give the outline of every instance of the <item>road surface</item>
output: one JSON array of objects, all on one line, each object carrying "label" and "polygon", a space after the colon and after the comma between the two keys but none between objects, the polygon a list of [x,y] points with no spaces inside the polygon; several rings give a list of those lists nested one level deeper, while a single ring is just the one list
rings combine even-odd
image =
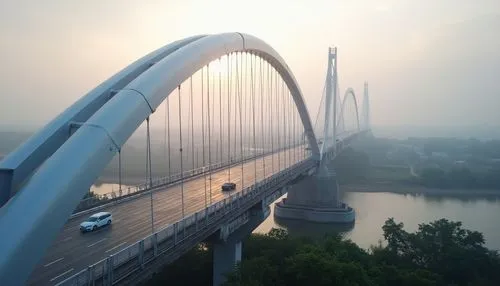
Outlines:
[{"label": "road surface", "polygon": [[[106,208],[101,211],[110,211],[113,216],[113,222],[111,226],[100,229],[96,231],[83,234],[79,232],[79,224],[87,217],[80,217],[68,220],[62,230],[28,280],[28,285],[53,285],[76,273],[90,265],[126,247],[151,234],[151,204],[149,195],[144,195],[136,199]],[[153,192],[154,226],[157,231],[178,220],[182,217],[181,190],[183,187],[185,207],[184,212],[186,216],[205,208],[205,190],[207,190],[207,200],[208,204],[217,202],[232,194],[241,190],[242,179],[245,187],[254,184],[256,178],[261,179],[270,176],[273,172],[272,164],[274,160],[274,172],[278,171],[278,162],[283,170],[286,160],[287,164],[298,161],[304,150],[298,147],[294,150],[282,151],[278,159],[278,153],[271,155],[243,164],[243,172],[240,164],[227,169],[214,172],[211,176],[207,175],[190,180],[181,185],[176,185]],[[221,185],[229,180],[229,172],[231,181],[237,184],[237,190],[230,192],[220,192]]]}]

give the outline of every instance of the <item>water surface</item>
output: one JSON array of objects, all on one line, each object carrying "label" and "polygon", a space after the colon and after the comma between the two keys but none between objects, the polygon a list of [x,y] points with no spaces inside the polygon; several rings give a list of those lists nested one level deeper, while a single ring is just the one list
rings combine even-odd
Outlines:
[{"label": "water surface", "polygon": [[462,222],[465,228],[482,232],[486,240],[486,245],[490,248],[500,250],[500,224],[498,220],[500,213],[500,197],[464,197],[409,195],[389,193],[376,193],[350,192],[344,194],[344,200],[356,210],[356,220],[354,224],[349,226],[339,226],[323,224],[306,223],[299,221],[276,221],[273,215],[273,207],[271,208],[272,214],[254,231],[262,233],[267,232],[273,227],[287,227],[292,234],[322,235],[326,232],[342,232],[344,237],[351,239],[363,248],[367,248],[371,245],[377,244],[379,240],[383,239],[381,228],[387,218],[394,217],[397,222],[403,222],[406,230],[413,231],[417,229],[419,223],[428,222],[442,218]]}]

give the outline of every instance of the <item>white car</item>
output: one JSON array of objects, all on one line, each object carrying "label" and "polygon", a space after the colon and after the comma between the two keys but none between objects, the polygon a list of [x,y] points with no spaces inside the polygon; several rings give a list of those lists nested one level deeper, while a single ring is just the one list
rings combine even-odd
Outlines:
[{"label": "white car", "polygon": [[80,228],[81,232],[93,231],[100,227],[104,226],[109,225],[112,223],[112,214],[109,212],[100,212],[90,216],[88,219],[80,224]]}]

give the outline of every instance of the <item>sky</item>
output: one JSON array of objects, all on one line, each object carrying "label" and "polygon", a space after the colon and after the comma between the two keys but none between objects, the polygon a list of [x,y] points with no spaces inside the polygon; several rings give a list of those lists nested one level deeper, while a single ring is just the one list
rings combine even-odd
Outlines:
[{"label": "sky", "polygon": [[500,0],[459,1],[455,0],[336,0],[298,0],[206,1],[202,0],[158,1],[89,0],[83,1],[51,0],[40,1],[8,0],[0,3],[0,126],[41,126],[52,119],[87,92],[135,60],[156,49],[173,41],[198,34],[239,31],[257,36],[275,48],[286,61],[299,82],[312,119],[316,112],[321,98],[327,62],[327,50],[329,46],[337,46],[339,54],[339,81],[341,92],[351,86],[362,99],[363,82],[368,80],[369,86],[372,125],[460,126],[465,125],[483,125],[496,126],[500,121],[500,79]]}]

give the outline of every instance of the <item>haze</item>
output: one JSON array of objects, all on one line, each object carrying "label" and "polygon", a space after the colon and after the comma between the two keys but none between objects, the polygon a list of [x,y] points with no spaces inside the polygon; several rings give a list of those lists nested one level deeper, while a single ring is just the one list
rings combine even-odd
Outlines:
[{"label": "haze", "polygon": [[0,126],[42,126],[88,91],[133,61],[149,52],[173,41],[196,34],[239,31],[255,35],[272,45],[288,63],[302,88],[311,116],[317,112],[325,76],[327,46],[339,46],[339,65],[341,90],[351,86],[361,95],[364,80],[370,83],[372,124],[377,125],[419,125],[431,126],[496,125],[500,119],[497,109],[500,104],[500,54],[500,0],[466,1],[447,0],[347,1],[197,1],[193,0],[173,1],[141,1],[97,0],[79,1],[49,0],[45,1],[1,1],[0,6],[0,89]]}]

